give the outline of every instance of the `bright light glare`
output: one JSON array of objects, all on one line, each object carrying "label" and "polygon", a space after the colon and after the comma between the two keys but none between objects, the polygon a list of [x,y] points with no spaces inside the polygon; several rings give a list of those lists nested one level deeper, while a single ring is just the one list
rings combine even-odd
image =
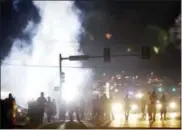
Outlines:
[{"label": "bright light glare", "polygon": [[[74,1],[33,1],[39,10],[41,17],[40,24],[34,27],[34,23],[31,20],[24,31],[25,35],[30,34],[35,37],[29,37],[33,41],[28,42],[24,40],[17,39],[13,39],[13,45],[9,54],[1,64],[1,89],[9,91],[14,95],[16,95],[16,99],[19,105],[23,107],[27,107],[27,100],[31,99],[32,97],[37,98],[40,96],[40,92],[44,92],[46,98],[48,94],[49,95],[54,98],[53,86],[60,86],[59,69],[59,54],[62,54],[63,57],[67,57],[71,55],[81,55],[84,53],[80,49],[79,36],[84,31],[82,27],[82,21],[80,16],[82,16],[81,10],[80,10],[74,5]],[[74,87],[80,89],[90,78],[91,70],[81,69],[67,68],[63,68],[63,72],[65,72],[65,82],[74,83],[74,84],[70,90]],[[75,66],[82,67],[82,62],[78,61],[64,61],[62,66]],[[56,66],[58,67],[31,67],[25,65]],[[5,63],[22,65],[26,66],[8,66],[3,64]],[[66,92],[69,96],[65,97],[72,98],[74,94]],[[21,45],[25,46],[24,49],[20,48]]]},{"label": "bright light glare", "polygon": [[78,94],[78,90],[74,87],[70,88],[68,87],[63,89],[62,96],[63,100],[64,100],[68,103],[69,103],[76,100],[76,98],[77,100],[79,95]]},{"label": "bright light glare", "polygon": [[162,105],[158,103],[157,105],[157,109],[161,109],[162,107]]},{"label": "bright light glare", "polygon": [[176,103],[175,102],[171,102],[170,104],[170,108],[174,109],[175,107],[176,109]]},{"label": "bright light glare", "polygon": [[131,110],[134,111],[138,109],[138,106],[136,104],[132,104],[134,105],[131,105]]},{"label": "bright light glare", "polygon": [[175,113],[170,113],[170,118],[176,118],[177,114]]},{"label": "bright light glare", "polygon": [[136,93],[136,98],[140,98],[139,99],[143,97],[143,94],[142,93],[138,93],[137,95]]},{"label": "bright light glare", "polygon": [[18,109],[18,112],[21,113],[22,112],[21,109]]},{"label": "bright light glare", "polygon": [[113,113],[118,113],[122,111],[122,105],[119,103],[113,103],[112,105],[112,109]]}]

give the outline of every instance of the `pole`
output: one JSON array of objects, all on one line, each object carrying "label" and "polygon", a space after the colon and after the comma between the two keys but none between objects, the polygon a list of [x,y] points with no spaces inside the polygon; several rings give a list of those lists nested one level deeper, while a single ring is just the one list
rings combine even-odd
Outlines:
[{"label": "pole", "polygon": [[63,61],[62,56],[60,53],[59,58],[59,64],[60,78],[60,94],[58,108],[58,113],[60,117],[60,114],[61,102],[62,96],[62,78],[61,80],[62,74],[62,59]]}]

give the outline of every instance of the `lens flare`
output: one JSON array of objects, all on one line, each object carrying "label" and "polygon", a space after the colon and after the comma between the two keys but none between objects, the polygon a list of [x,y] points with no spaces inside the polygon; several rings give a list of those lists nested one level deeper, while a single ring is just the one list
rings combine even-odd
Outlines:
[{"label": "lens flare", "polygon": [[[80,50],[79,41],[78,43],[80,33],[83,33],[83,28],[81,27],[81,23],[80,16],[81,12],[74,5],[74,1],[34,1],[34,4],[40,9],[41,21],[40,25],[36,29],[31,27],[34,25],[28,25],[23,32],[27,32],[28,31],[32,32],[36,32],[34,37],[32,37],[32,45],[27,46],[26,41],[22,41],[19,39],[15,39],[11,51],[9,55],[3,62],[1,69],[1,82],[2,90],[6,89],[11,92],[15,95],[17,101],[23,106],[27,106],[27,101],[33,98],[37,98],[40,94],[40,92],[44,92],[46,96],[50,96],[55,86],[60,86],[59,71],[59,67],[38,67],[26,66],[27,64],[30,65],[55,66],[59,66],[59,54],[61,53],[64,58],[71,55],[84,54]],[[64,88],[70,88],[80,89],[88,80],[91,76],[91,70],[67,68],[62,67],[65,74],[65,82],[63,85],[63,90],[68,91]],[[78,61],[64,61],[62,66],[82,66],[82,63]],[[4,63],[17,64],[26,65],[24,66],[8,66]],[[19,46],[21,44],[26,45],[25,49],[20,49]],[[31,55],[29,52],[31,49]],[[31,22],[28,23],[31,24]]]}]

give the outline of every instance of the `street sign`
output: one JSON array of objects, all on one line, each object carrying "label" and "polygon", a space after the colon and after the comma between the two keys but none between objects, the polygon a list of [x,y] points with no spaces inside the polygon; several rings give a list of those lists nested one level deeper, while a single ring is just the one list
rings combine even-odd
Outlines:
[{"label": "street sign", "polygon": [[110,62],[111,60],[110,48],[104,48],[104,53],[103,51],[104,55],[103,53],[104,57],[103,55],[104,59],[104,62]]},{"label": "street sign", "polygon": [[76,56],[69,56],[69,60],[72,61],[85,60],[87,60],[91,57],[87,55],[78,55]]}]

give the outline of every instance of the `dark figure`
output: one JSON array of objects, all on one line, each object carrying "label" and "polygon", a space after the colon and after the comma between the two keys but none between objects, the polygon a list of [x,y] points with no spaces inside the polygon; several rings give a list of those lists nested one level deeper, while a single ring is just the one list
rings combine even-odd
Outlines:
[{"label": "dark figure", "polygon": [[79,112],[79,108],[76,106],[71,108],[70,109],[69,113],[70,121],[73,121],[73,117],[74,111],[76,113],[76,117],[77,121],[80,121]]},{"label": "dark figure", "polygon": [[51,120],[53,113],[53,103],[51,102],[51,98],[49,96],[48,99],[46,106],[47,120],[49,122],[51,122]]},{"label": "dark figure", "polygon": [[41,96],[37,99],[38,110],[39,114],[39,123],[43,123],[43,121],[45,109],[46,101],[47,103],[45,96],[44,98],[44,94],[45,93],[41,92]]},{"label": "dark figure", "polygon": [[56,117],[57,111],[56,103],[55,99],[53,99],[52,104],[53,105],[52,108],[53,110],[52,119],[55,120],[55,115]]},{"label": "dark figure", "polygon": [[148,93],[146,101],[147,99],[147,109],[149,120],[152,120],[151,111],[151,102],[150,97],[151,95],[149,91]]},{"label": "dark figure", "polygon": [[[106,94],[104,94],[102,98],[103,110],[104,113],[103,118],[104,120],[108,120],[109,119],[108,110],[108,100]],[[105,115],[105,116],[104,117],[104,115]]]},{"label": "dark figure", "polygon": [[146,117],[146,112],[145,114],[146,106],[146,97],[144,95],[141,99],[141,108],[142,118],[141,118],[143,121]]},{"label": "dark figure", "polygon": [[10,129],[12,129],[14,126],[16,122],[15,123],[16,119],[16,102],[12,95],[13,94],[9,94],[9,97],[4,100],[1,100],[1,122],[2,120],[1,128]]},{"label": "dark figure", "polygon": [[85,109],[85,103],[84,99],[81,99],[80,102],[80,117],[81,115],[80,119],[83,120],[84,120],[85,116],[84,117]]},{"label": "dark figure", "polygon": [[112,118],[113,121],[114,119],[114,115],[112,109],[113,97],[111,97],[109,103],[110,110],[109,110],[111,114]]},{"label": "dark figure", "polygon": [[65,121],[66,119],[66,102],[63,100],[62,99],[60,103],[59,114],[59,120],[61,120]]},{"label": "dark figure", "polygon": [[99,99],[99,96],[95,97],[93,97],[92,102],[92,120],[95,121],[96,120],[97,112],[97,107],[98,109],[97,103]]},{"label": "dark figure", "polygon": [[164,93],[160,101],[162,106],[161,111],[161,121],[162,119],[166,120],[167,106],[167,102],[165,94]]},{"label": "dark figure", "polygon": [[127,122],[129,117],[130,104],[129,95],[127,93],[124,100],[125,106],[125,118]]},{"label": "dark figure", "polygon": [[151,99],[151,117],[153,121],[155,121],[156,113],[156,105],[157,97],[155,91],[151,94],[150,101]]}]

